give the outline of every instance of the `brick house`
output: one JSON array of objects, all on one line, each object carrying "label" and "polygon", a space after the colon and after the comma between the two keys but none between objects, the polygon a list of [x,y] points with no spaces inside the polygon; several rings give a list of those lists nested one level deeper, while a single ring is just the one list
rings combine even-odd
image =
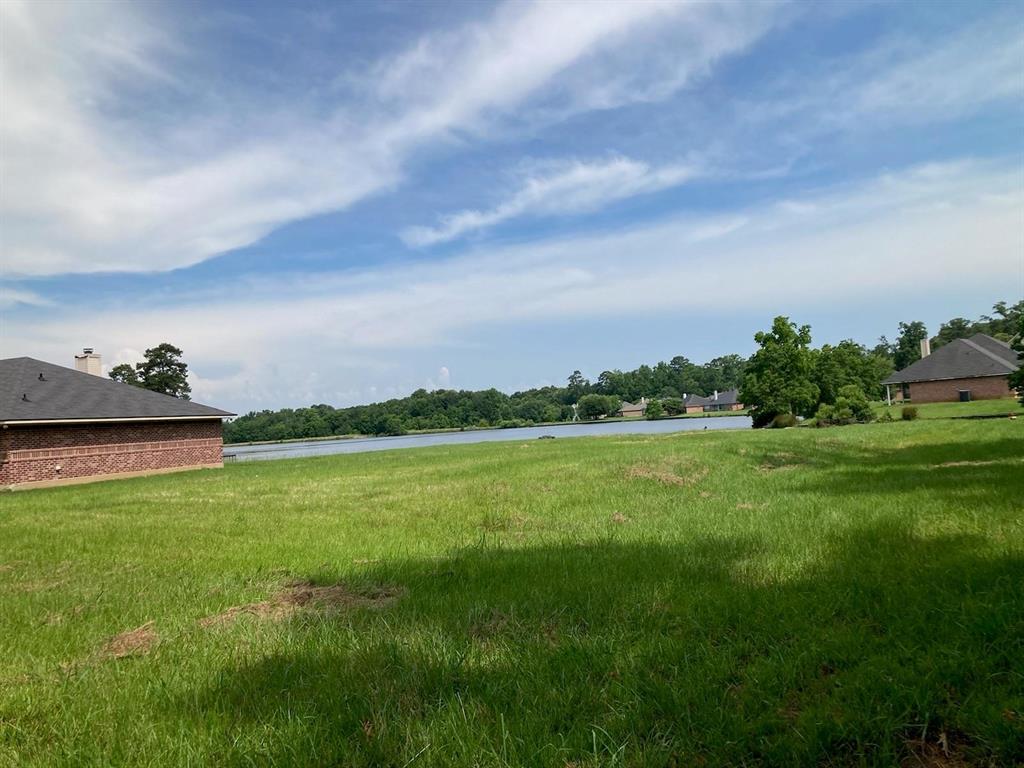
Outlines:
[{"label": "brick house", "polygon": [[222,420],[235,414],[110,380],[102,375],[98,356],[88,351],[75,359],[78,371],[26,357],[0,360],[0,487],[27,487],[70,483],[199,468],[222,466]]},{"label": "brick house", "polygon": [[922,358],[904,369],[893,374],[882,382],[886,387],[887,402],[908,401],[920,403],[1007,398],[1014,394],[1009,385],[1009,376],[1021,365],[1017,353],[1006,343],[985,334],[979,333],[967,339],[954,340],[931,353],[928,341],[922,342]]},{"label": "brick house", "polygon": [[630,403],[627,401],[622,401],[619,414],[624,417],[644,417],[647,407],[647,400],[643,396],[638,403]]},{"label": "brick house", "polygon": [[711,396],[688,395],[684,396],[685,413],[713,412],[718,411],[741,411],[745,407],[739,400],[738,390],[732,389],[720,392],[716,390]]}]

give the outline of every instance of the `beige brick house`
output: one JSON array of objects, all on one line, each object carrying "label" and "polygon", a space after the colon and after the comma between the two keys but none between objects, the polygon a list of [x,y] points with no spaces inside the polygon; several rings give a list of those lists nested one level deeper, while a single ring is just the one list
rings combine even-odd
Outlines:
[{"label": "beige brick house", "polygon": [[923,358],[884,380],[888,401],[908,401],[919,403],[1006,398],[1014,394],[1009,385],[1009,376],[1018,369],[1021,362],[1009,344],[979,332],[968,339],[955,340],[931,353],[926,342],[922,342]]},{"label": "beige brick house", "polygon": [[199,468],[222,466],[222,420],[235,414],[110,380],[102,375],[98,357],[88,352],[75,358],[79,371],[24,357],[0,360],[0,487],[31,487]]}]

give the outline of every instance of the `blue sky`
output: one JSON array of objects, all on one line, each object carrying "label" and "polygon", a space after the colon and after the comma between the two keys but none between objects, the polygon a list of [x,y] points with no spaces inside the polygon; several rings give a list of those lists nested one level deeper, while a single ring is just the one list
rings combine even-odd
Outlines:
[{"label": "blue sky", "polygon": [[345,406],[437,387],[517,389],[562,382],[575,367],[590,375],[683,354],[694,360],[753,349],[752,335],[781,313],[812,326],[816,343],[892,335],[899,320],[923,319],[934,333],[945,318],[985,313],[994,301],[1024,297],[1024,7],[1017,3],[379,3],[36,3],[11,0],[0,5],[0,356],[30,355],[65,365],[80,346],[96,346],[108,365],[137,361],[146,347],[168,340],[185,349],[196,399],[239,411],[325,402]]}]

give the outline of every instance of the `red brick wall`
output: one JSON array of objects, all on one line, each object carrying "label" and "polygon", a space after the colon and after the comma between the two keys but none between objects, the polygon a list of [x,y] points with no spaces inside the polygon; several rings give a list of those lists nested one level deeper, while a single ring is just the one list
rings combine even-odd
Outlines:
[{"label": "red brick wall", "polygon": [[996,399],[1009,397],[1013,394],[1009,387],[1007,376],[990,376],[976,378],[948,380],[944,381],[912,382],[910,386],[910,402],[916,403],[959,401],[959,390],[970,390],[972,400]]},{"label": "red brick wall", "polygon": [[132,472],[140,472],[205,465],[220,465],[222,461],[222,426],[219,419],[183,422],[158,422],[123,424],[105,424],[13,426],[0,430],[0,486]]}]

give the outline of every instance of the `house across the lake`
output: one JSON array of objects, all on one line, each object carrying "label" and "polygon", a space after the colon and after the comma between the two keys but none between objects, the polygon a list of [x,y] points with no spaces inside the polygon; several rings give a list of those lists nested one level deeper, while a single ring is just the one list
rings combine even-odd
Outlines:
[{"label": "house across the lake", "polygon": [[684,396],[685,413],[692,413],[722,411],[738,411],[743,410],[744,406],[739,400],[738,390],[733,389],[720,392],[715,390],[711,396],[688,395]]},{"label": "house across the lake", "polygon": [[76,357],[76,370],[25,357],[0,360],[0,487],[29,487],[222,466],[222,419],[235,415],[218,409],[117,382],[103,376],[100,358],[89,349]]},{"label": "house across the lake", "polygon": [[956,339],[931,353],[928,340],[921,341],[922,359],[893,374],[883,381],[886,388],[887,401],[910,401],[920,403],[1006,398],[1013,395],[1008,377],[1019,368],[1021,361],[1009,344],[979,332],[968,339]]},{"label": "house across the lake", "polygon": [[623,401],[621,405],[620,412],[621,416],[626,417],[642,417],[645,415],[647,407],[647,401],[645,397],[642,397],[639,402],[635,404]]}]

